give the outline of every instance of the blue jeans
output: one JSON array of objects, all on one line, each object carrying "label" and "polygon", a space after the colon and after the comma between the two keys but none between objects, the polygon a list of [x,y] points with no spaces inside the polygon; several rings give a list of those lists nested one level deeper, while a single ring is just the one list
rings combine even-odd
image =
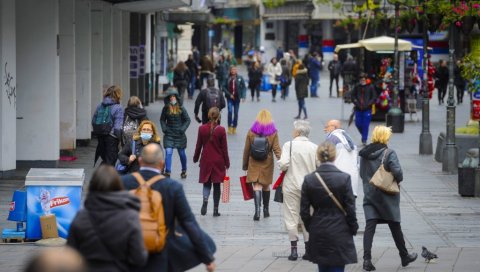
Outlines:
[{"label": "blue jeans", "polygon": [[362,143],[366,143],[367,142],[369,127],[371,120],[371,109],[370,109],[362,111],[358,110],[355,111],[355,124],[358,130],[362,136],[361,139]]},{"label": "blue jeans", "polygon": [[227,98],[228,116],[228,126],[231,127],[237,127],[238,119],[238,115],[240,103],[240,99],[233,100],[229,98]]},{"label": "blue jeans", "polygon": [[319,77],[312,77],[311,80],[310,91],[310,95],[311,97],[316,96],[317,96],[317,86],[319,81]]},{"label": "blue jeans", "polygon": [[331,266],[318,264],[319,272],[344,272],[345,266]]},{"label": "blue jeans", "polygon": [[302,98],[298,99],[298,106],[299,108],[298,113],[298,117],[300,117],[302,110],[303,110],[305,117],[307,117],[307,113],[305,103],[305,98]]},{"label": "blue jeans", "polygon": [[[171,169],[173,152],[173,148],[165,148],[166,155],[165,162],[165,172],[167,173],[171,173]],[[182,171],[186,171],[187,169],[187,159],[185,149],[177,149],[178,153],[180,157],[182,167]]]},{"label": "blue jeans", "polygon": [[188,89],[188,96],[191,97],[193,96],[195,90],[196,78],[197,77],[193,76],[192,75],[190,85]]}]

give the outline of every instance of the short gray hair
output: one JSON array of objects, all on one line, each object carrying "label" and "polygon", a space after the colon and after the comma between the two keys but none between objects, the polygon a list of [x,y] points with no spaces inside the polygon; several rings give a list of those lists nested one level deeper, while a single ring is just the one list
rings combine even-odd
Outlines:
[{"label": "short gray hair", "polygon": [[142,149],[141,154],[142,161],[146,164],[151,165],[156,165],[162,161],[164,160],[163,152],[161,147],[159,144],[155,143],[149,143]]},{"label": "short gray hair", "polygon": [[294,122],[294,130],[298,132],[300,136],[309,137],[309,132],[310,134],[311,127],[309,122],[305,120],[297,120],[295,121]]}]

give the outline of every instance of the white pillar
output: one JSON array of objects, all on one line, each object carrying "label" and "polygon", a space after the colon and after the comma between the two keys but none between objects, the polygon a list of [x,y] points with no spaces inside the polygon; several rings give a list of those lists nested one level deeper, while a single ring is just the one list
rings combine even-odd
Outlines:
[{"label": "white pillar", "polygon": [[[120,86],[123,90],[122,81],[122,68],[123,64],[122,57],[122,51],[123,47],[122,40],[123,33],[122,32],[122,11],[114,8],[112,11],[112,32],[113,30],[112,41],[113,45],[112,50],[112,65],[113,63],[112,70],[113,68],[112,75],[112,80],[113,84]],[[122,99],[123,103],[125,99]]]},{"label": "white pillar", "polygon": [[[102,101],[103,87],[103,6],[102,2],[96,1],[92,1],[91,4],[91,111],[90,118],[92,117],[97,105]],[[91,131],[91,125],[89,131]]]},{"label": "white pillar", "polygon": [[[122,85],[123,97],[130,97],[130,73],[129,75],[130,67],[130,12],[122,11],[122,56]],[[122,99],[125,100],[127,99]]]},{"label": "white pillar", "polygon": [[59,4],[59,37],[60,79],[60,150],[72,150],[76,148],[76,91],[75,68],[75,28],[74,24],[75,8],[75,0],[63,0],[58,2]]},{"label": "white pillar", "polygon": [[91,137],[91,102],[92,104],[91,95],[91,38],[92,34],[91,27],[91,5],[90,0],[75,0],[75,50],[76,94],[77,103],[76,112],[76,135],[77,141],[81,144],[86,144]]},{"label": "white pillar", "polygon": [[17,153],[17,159],[21,165],[24,161],[27,165],[56,166],[59,155],[60,146],[59,91],[59,60],[57,48],[59,20],[58,15],[58,0],[16,0],[17,60],[17,119],[17,135],[16,139]]},{"label": "white pillar", "polygon": [[16,65],[16,48],[15,15],[15,0],[0,0],[0,73],[1,77],[0,92],[0,178],[8,176],[10,171],[16,169],[16,84],[17,80]]},{"label": "white pillar", "polygon": [[103,7],[103,88],[106,89],[113,84],[112,67],[113,52],[112,45],[112,32],[113,34],[112,27],[112,5],[108,3],[104,2]]}]

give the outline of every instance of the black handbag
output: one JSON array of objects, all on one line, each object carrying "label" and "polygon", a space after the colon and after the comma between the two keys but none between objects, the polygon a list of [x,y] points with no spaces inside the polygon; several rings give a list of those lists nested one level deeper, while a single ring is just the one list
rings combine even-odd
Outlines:
[{"label": "black handbag", "polygon": [[280,185],[275,191],[274,197],[274,201],[279,203],[283,203],[283,192],[282,185]]},{"label": "black handbag", "polygon": [[[198,258],[197,250],[193,244],[185,230],[178,224],[176,224],[175,229],[171,234],[167,236],[167,243],[169,259],[169,268],[175,271],[185,271],[197,266],[202,263],[199,257]],[[215,243],[211,237],[206,233],[200,229],[200,233],[201,232],[209,250],[212,255],[216,252],[216,247]]]}]

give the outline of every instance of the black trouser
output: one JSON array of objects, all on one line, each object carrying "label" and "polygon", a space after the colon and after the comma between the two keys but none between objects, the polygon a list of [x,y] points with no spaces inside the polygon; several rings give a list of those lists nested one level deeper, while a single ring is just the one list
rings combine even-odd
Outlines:
[{"label": "black trouser", "polygon": [[[376,226],[380,220],[374,219],[369,219],[366,223],[363,242],[364,250],[364,257],[363,255],[364,260],[371,260],[371,250],[373,241],[373,237],[375,232]],[[405,242],[401,228],[400,222],[387,221],[389,227],[396,246],[399,251],[400,257],[404,257],[408,255],[408,252],[405,245]]]},{"label": "black trouser", "polygon": [[256,93],[256,98],[259,98],[260,91],[259,86],[259,84],[253,84],[251,88],[250,88],[252,100],[255,96]]},{"label": "black trouser", "polygon": [[444,98],[446,94],[447,89],[447,85],[442,85],[444,84],[437,86],[438,93],[438,97],[439,103],[443,103],[444,102]]},{"label": "black trouser", "polygon": [[336,76],[331,75],[330,78],[330,82],[329,93],[331,97],[332,95],[332,86],[334,79],[336,83],[336,85],[337,97],[339,94],[339,77],[338,75]]},{"label": "black trouser", "polygon": [[463,99],[465,87],[464,85],[456,85],[457,93],[457,103],[462,103],[463,101]]},{"label": "black trouser", "polygon": [[98,142],[97,149],[103,162],[101,163],[103,163],[114,166],[116,162],[118,155],[119,150],[118,149],[119,140],[116,138],[110,135],[101,135],[103,136],[98,136]]},{"label": "black trouser", "polygon": [[[214,207],[218,207],[221,194],[220,189],[220,183],[213,183],[213,193]],[[210,193],[212,185],[212,182],[208,182],[203,184],[203,198],[206,200],[208,200]]]},{"label": "black trouser", "polygon": [[272,91],[272,98],[275,99],[277,91],[277,84],[273,84],[271,85]]}]

